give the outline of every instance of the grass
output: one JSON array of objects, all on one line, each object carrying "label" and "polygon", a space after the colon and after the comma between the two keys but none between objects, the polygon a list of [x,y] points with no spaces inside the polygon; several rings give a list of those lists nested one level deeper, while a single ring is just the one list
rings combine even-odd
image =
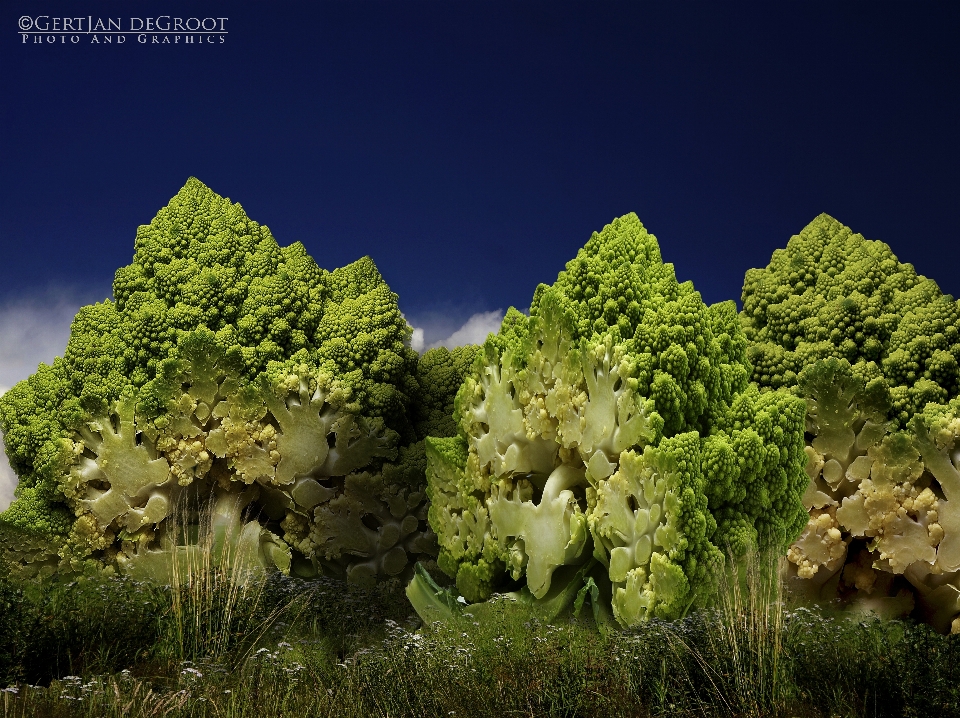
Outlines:
[{"label": "grass", "polygon": [[419,630],[398,582],[363,591],[329,579],[306,581],[276,575],[239,587],[235,578],[212,567],[171,589],[115,578],[21,586],[0,582],[0,665],[4,716],[208,716],[212,717],[270,716],[714,716],[806,718],[960,715],[960,640],[909,622],[849,619],[812,609],[785,606],[776,567],[753,558],[726,581],[716,610],[697,612],[678,622],[652,621],[635,630],[600,634],[589,623],[566,620],[548,626],[506,597],[468,610],[452,621]]}]

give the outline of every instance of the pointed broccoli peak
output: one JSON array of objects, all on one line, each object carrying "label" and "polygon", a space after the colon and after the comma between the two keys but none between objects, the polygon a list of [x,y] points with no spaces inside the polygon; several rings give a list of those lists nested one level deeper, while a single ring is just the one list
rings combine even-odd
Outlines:
[{"label": "pointed broccoli peak", "polygon": [[407,346],[410,332],[394,295],[368,256],[331,273],[319,267],[299,241],[282,249],[266,227],[250,219],[240,205],[220,196],[193,177],[148,224],[138,228],[133,263],[117,270],[114,285],[115,300],[82,308],[74,321],[61,372],[64,394],[76,397],[87,412],[102,412],[128,384],[138,389],[156,377],[162,363],[180,353],[183,337],[200,330],[214,334],[220,350],[239,360],[240,378],[250,382],[273,361],[282,362],[303,351],[310,363],[350,384],[359,410],[384,418],[411,434],[406,413],[417,357]]},{"label": "pointed broccoli peak", "polygon": [[[411,331],[398,306],[398,296],[392,292],[369,257],[364,257],[329,274],[329,297],[323,307],[324,314],[315,334],[322,344],[318,347],[321,357],[344,358],[341,369],[348,371],[368,365],[371,370],[384,369],[384,376],[390,376],[390,367],[410,369],[409,362],[417,360],[406,348]],[[393,356],[377,357],[378,352],[387,352]],[[344,344],[351,345],[344,356]]]},{"label": "pointed broccoli peak", "polygon": [[701,427],[704,418],[746,385],[749,368],[746,358],[746,340],[732,301],[708,307],[690,283],[677,282],[672,264],[663,263],[657,239],[646,230],[633,212],[614,221],[590,239],[551,286],[538,286],[531,307],[531,321],[544,327],[555,326],[571,345],[609,335],[633,357],[639,394],[652,399],[664,421],[664,434],[669,435]]},{"label": "pointed broccoli peak", "polygon": [[250,220],[241,206],[219,195],[195,178],[190,178],[184,186],[154,218],[149,224],[140,226],[137,231],[134,262],[148,278],[156,278],[163,288],[175,290],[170,281],[175,278],[177,267],[168,266],[176,260],[188,260],[204,266],[231,266],[239,269],[245,267],[262,276],[271,269],[275,270],[282,258],[280,249],[267,227]]},{"label": "pointed broccoli peak", "polygon": [[823,213],[774,253],[767,268],[747,270],[744,283],[742,322],[750,344],[748,355],[753,367],[753,379],[764,388],[794,387],[802,367],[828,357],[847,360],[857,375],[881,379],[890,390],[891,407],[887,416],[903,426],[930,401],[943,402],[960,393],[960,305],[951,297],[943,295],[934,281],[918,275],[911,264],[901,263],[886,243],[867,239]]},{"label": "pointed broccoli peak", "polygon": [[140,343],[136,357],[127,357],[127,373],[138,385],[153,377],[157,362],[170,354],[180,333],[204,327],[216,333],[222,345],[241,347],[248,379],[263,370],[269,360],[281,360],[301,349],[314,350],[323,340],[316,335],[327,290],[327,273],[319,268],[299,243],[282,249],[267,228],[248,218],[241,206],[222,198],[193,177],[149,223],[138,228],[133,263],[116,271],[114,293],[121,325],[135,344]]},{"label": "pointed broccoli peak", "polygon": [[[602,334],[617,326],[623,339],[632,338],[642,318],[644,305],[652,299],[673,299],[690,288],[676,283],[672,265],[662,263],[657,239],[645,229],[635,214],[630,213],[613,221],[600,232],[596,232],[560,274],[552,288],[574,320],[575,338],[589,338],[594,334]],[[540,285],[535,293],[531,307],[531,315],[538,314],[546,285]]]},{"label": "pointed broccoli peak", "polygon": [[355,299],[387,285],[371,257],[365,256],[349,264],[330,273],[329,282],[332,302],[341,302],[347,299]]}]

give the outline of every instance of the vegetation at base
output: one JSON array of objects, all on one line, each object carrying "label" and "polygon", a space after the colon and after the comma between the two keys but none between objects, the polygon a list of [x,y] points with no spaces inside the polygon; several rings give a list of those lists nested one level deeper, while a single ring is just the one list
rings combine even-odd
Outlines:
[{"label": "vegetation at base", "polygon": [[501,595],[424,628],[411,613],[399,581],[365,589],[327,578],[309,580],[273,574],[243,594],[219,572],[175,592],[115,576],[19,586],[3,580],[0,632],[4,692],[1,701],[4,716],[502,716],[782,716],[786,717],[951,715],[960,710],[960,640],[909,621],[856,620],[816,609],[794,607],[784,600],[777,570],[754,560],[723,588],[717,609],[695,612],[680,621],[652,620],[630,630],[597,631],[589,608],[548,625],[539,618],[535,608]]}]

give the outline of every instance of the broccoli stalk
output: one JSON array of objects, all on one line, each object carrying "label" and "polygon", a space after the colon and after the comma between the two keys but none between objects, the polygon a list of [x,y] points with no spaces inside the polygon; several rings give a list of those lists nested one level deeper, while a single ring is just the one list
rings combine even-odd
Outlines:
[{"label": "broccoli stalk", "polygon": [[573,490],[586,484],[584,470],[562,464],[551,472],[543,486],[539,503],[522,499],[533,494],[530,482],[520,478],[516,484],[505,478],[499,480],[493,487],[487,506],[491,521],[503,548],[512,538],[509,565],[515,579],[525,572],[529,590],[536,597],[541,597],[549,591],[552,572],[559,566],[573,563],[582,553],[587,539],[587,520],[576,499]]}]

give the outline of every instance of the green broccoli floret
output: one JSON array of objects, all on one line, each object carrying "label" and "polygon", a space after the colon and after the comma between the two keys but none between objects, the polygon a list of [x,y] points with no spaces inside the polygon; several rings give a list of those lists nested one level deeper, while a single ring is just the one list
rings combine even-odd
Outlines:
[{"label": "green broccoli floret", "polygon": [[163,561],[194,556],[204,520],[225,547],[215,554],[245,553],[245,564],[311,575],[327,570],[363,582],[411,571],[414,560],[431,561],[437,546],[426,521],[424,436],[453,434],[452,399],[473,356],[473,349],[431,351],[421,358],[409,346],[411,332],[392,293],[369,257],[330,272],[320,268],[299,243],[280,248],[267,228],[249,219],[242,209],[192,178],[150,224],[138,228],[133,263],[115,273],[114,299],[79,310],[65,354],[0,398],[0,421],[12,465],[21,478],[18,500],[0,517],[0,523],[49,539],[64,571],[94,565],[162,579],[172,577]]},{"label": "green broccoli floret", "polygon": [[708,480],[706,489],[710,510],[717,522],[717,530],[712,541],[725,550],[731,549],[735,555],[742,555],[749,546],[768,546],[784,552],[807,523],[807,509],[797,500],[808,488],[808,478],[803,470],[806,463],[803,439],[805,415],[803,402],[783,392],[760,392],[755,385],[749,385],[745,391],[735,397],[726,414],[718,416],[713,431],[703,442],[703,471]]},{"label": "green broccoli floret", "polygon": [[443,437],[454,436],[457,432],[457,426],[453,418],[455,396],[467,373],[471,368],[479,350],[477,346],[469,345],[448,350],[444,347],[428,350],[420,358],[417,368],[417,381],[420,391],[417,404],[418,412],[413,418],[417,438],[422,439],[428,436]]},{"label": "green broccoli floret", "polygon": [[889,417],[903,426],[929,402],[944,402],[960,393],[960,305],[948,295],[943,295],[934,281],[917,275],[912,265],[900,263],[887,244],[864,238],[823,213],[789,241],[785,249],[776,250],[767,268],[748,270],[744,281],[742,322],[750,344],[748,356],[753,366],[753,378],[762,388],[795,387],[802,368],[828,356],[848,361],[858,377],[883,380],[889,390],[891,403]]},{"label": "green broccoli floret", "polygon": [[647,445],[640,454],[630,450],[621,453],[618,471],[588,493],[590,527],[595,543],[594,553],[609,569],[609,578],[613,586],[613,613],[622,625],[629,626],[653,616],[671,618],[682,614],[709,582],[711,570],[723,563],[722,554],[708,539],[717,525],[708,511],[701,468],[700,438],[695,431],[664,439],[657,447]]},{"label": "green broccoli floret", "polygon": [[510,308],[497,335],[489,336],[457,395],[455,407],[459,436],[426,440],[429,517],[440,547],[438,563],[468,601],[485,600],[505,575],[524,581],[535,600],[570,592],[553,585],[555,575],[573,576],[594,556],[600,571],[585,578],[606,582],[617,619],[626,626],[653,616],[679,616],[694,602],[708,600],[713,573],[722,562],[721,544],[742,552],[748,542],[785,547],[803,527],[803,401],[780,391],[767,397],[747,388],[746,342],[732,301],[707,308],[690,283],[677,283],[671,265],[662,263],[657,242],[631,213],[594,234],[553,286],[538,286],[528,317]]}]

